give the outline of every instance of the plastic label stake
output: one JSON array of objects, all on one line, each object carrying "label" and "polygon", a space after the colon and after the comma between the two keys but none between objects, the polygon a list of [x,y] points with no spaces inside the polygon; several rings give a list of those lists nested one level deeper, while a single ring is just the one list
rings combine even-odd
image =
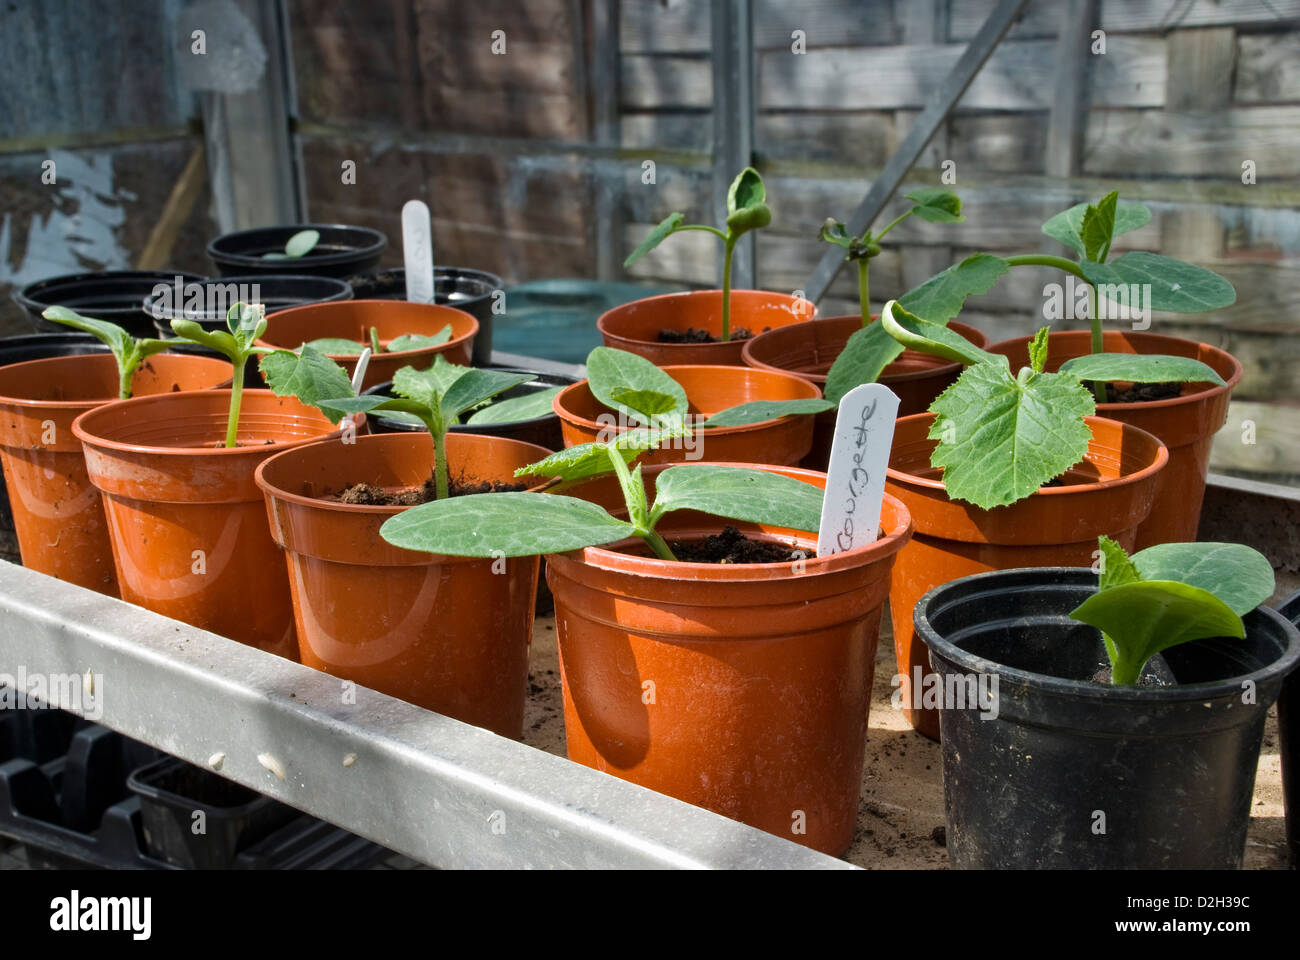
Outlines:
[{"label": "plastic label stake", "polygon": [[410,200],[404,204],[401,215],[406,286],[406,299],[410,302],[433,303],[435,299],[433,249],[430,211],[426,204],[419,200]]},{"label": "plastic label stake", "polygon": [[372,352],[371,348],[367,346],[363,350],[358,358],[351,382],[352,388],[354,392],[359,394],[371,356]]},{"label": "plastic label stake", "polygon": [[900,399],[888,388],[878,383],[862,384],[848,392],[840,401],[832,444],[818,537],[817,556],[827,556],[874,542],[877,538],[888,462]]}]

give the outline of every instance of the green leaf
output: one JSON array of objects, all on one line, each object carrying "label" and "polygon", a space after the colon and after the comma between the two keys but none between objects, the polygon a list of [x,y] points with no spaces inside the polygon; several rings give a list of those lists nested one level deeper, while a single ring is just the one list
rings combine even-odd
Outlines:
[{"label": "green leaf", "polygon": [[346,396],[319,401],[315,406],[332,418],[358,413],[382,412],[389,416],[391,412],[401,412],[414,415],[419,423],[429,429],[424,417],[429,416],[431,412],[427,407],[413,400],[372,395]]},{"label": "green leaf", "polygon": [[477,557],[513,557],[562,552],[619,541],[633,534],[633,526],[610,516],[603,508],[589,502],[559,495],[521,492],[506,492],[463,496],[419,505],[389,518],[381,527],[381,536],[392,545],[406,549],[437,554]]},{"label": "green leaf", "polygon": [[928,436],[940,441],[931,458],[932,466],[944,468],[943,480],[948,496],[987,509],[1013,503],[1035,492],[1044,484],[1082,460],[1092,434],[1082,418],[1096,409],[1092,396],[1072,375],[1043,373],[1012,376],[1007,366],[987,362],[968,367],[953,385],[937,398],[929,408],[938,416]]},{"label": "green leaf", "polygon": [[303,345],[321,353],[339,356],[358,356],[365,350],[365,345],[357,341],[341,338],[319,338],[308,342]]},{"label": "green leaf", "polygon": [[1193,313],[1219,309],[1232,305],[1236,299],[1235,291],[1230,282],[1207,269],[1153,253],[1137,251],[1126,253],[1105,265],[1086,260],[1079,265],[1087,279],[1098,287],[1098,296],[1110,301],[1134,305],[1129,291],[1120,292],[1120,285],[1137,285],[1142,293],[1141,301],[1147,309],[1186,313]]},{"label": "green leaf", "polygon": [[289,255],[283,252],[274,251],[261,254],[260,259],[267,260],[285,260],[290,259]]},{"label": "green leaf", "polygon": [[1111,244],[1115,223],[1118,192],[1113,191],[1108,194],[1095,206],[1090,204],[1086,207],[1080,227],[1080,237],[1084,246],[1084,257],[1089,260],[1103,262]]},{"label": "green leaf", "polygon": [[[593,395],[600,403],[635,420],[651,426],[683,419],[690,408],[684,389],[665,372],[646,359],[626,351],[601,346],[593,349],[587,359],[588,382]],[[674,398],[675,406],[665,411],[659,398],[663,396]],[[647,402],[651,409],[638,409],[633,403]]]},{"label": "green leaf", "polygon": [[437,354],[431,367],[421,371],[409,366],[398,369],[393,380],[393,391],[402,396],[417,401],[432,410],[439,410],[441,406],[440,400],[460,378],[469,373],[472,368],[450,363],[442,354]]},{"label": "green leaf", "polygon": [[1110,640],[1113,652],[1112,666],[1113,683],[1124,686],[1136,683],[1147,660],[1161,651],[1188,641],[1213,637],[1245,637],[1241,619],[1215,595],[1198,587],[1174,581],[1140,581],[1114,586],[1091,596],[1070,613],[1072,618],[1096,627]]},{"label": "green leaf", "polygon": [[1060,366],[1060,372],[1068,373],[1084,381],[1151,383],[1204,382],[1224,386],[1225,382],[1215,370],[1201,361],[1185,357],[1150,354],[1098,353],[1082,355],[1067,361]]},{"label": "green leaf", "polygon": [[625,463],[630,463],[643,453],[653,448],[673,435],[664,431],[637,429],[623,432],[607,444],[596,442],[577,445],[557,452],[539,461],[516,470],[515,476],[554,476],[566,481],[574,481],[599,476],[614,470],[606,450],[608,446],[620,453]]},{"label": "green leaf", "polygon": [[854,331],[828,372],[823,394],[828,400],[837,403],[851,390],[861,384],[875,382],[886,367],[903,354],[904,346],[893,338],[881,323],[875,322]]},{"label": "green leaf", "polygon": [[683,465],[665,469],[657,478],[655,499],[651,516],[654,521],[668,512],[684,509],[699,510],[717,517],[766,524],[812,532],[819,530],[823,491],[810,484],[770,472],[739,467],[708,465]]},{"label": "green leaf", "polygon": [[958,195],[952,191],[942,188],[923,188],[904,195],[906,199],[912,200],[915,205],[912,214],[928,222],[936,223],[953,222],[962,222],[966,219],[962,213],[962,203]]},{"label": "green leaf", "polygon": [[987,253],[977,253],[946,269],[902,297],[898,301],[908,312],[933,323],[945,323],[959,314],[967,297],[986,293],[1009,268],[1004,259]]},{"label": "green leaf", "polygon": [[442,414],[448,424],[453,423],[461,413],[499,394],[531,379],[532,375],[525,373],[513,373],[497,370],[473,368],[457,378],[441,399]]},{"label": "green leaf", "polygon": [[787,416],[816,414],[836,408],[836,403],[823,399],[808,398],[786,401],[751,401],[718,412],[708,417],[701,428],[740,426],[772,420]]},{"label": "green leaf", "polygon": [[845,224],[833,218],[827,218],[819,233],[819,238],[823,241],[837,245],[848,250],[852,244],[853,238],[848,234]]},{"label": "green leaf", "polygon": [[228,330],[243,347],[250,344],[264,333],[267,325],[265,308],[264,304],[236,302],[227,312],[226,322]]},{"label": "green leaf", "polygon": [[[1042,232],[1071,248],[1081,257],[1085,256],[1085,244],[1082,237],[1083,219],[1090,204],[1083,202],[1052,217],[1042,227]],[[1112,238],[1142,227],[1151,220],[1150,211],[1142,204],[1118,202],[1115,209]]]},{"label": "green leaf", "polygon": [[50,306],[41,313],[44,318],[84,332],[89,333],[107,345],[120,364],[131,348],[132,338],[123,328],[110,322],[83,316],[68,308],[61,306]]},{"label": "green leaf", "polygon": [[1166,543],[1147,548],[1131,558],[1145,580],[1175,580],[1211,592],[1238,616],[1244,615],[1267,601],[1275,590],[1275,577],[1272,565],[1261,553],[1247,546],[1232,543],[1198,542],[1194,543]]},{"label": "green leaf", "polygon": [[169,322],[172,330],[181,340],[205,346],[217,351],[233,361],[240,355],[241,348],[233,335],[223,330],[207,330],[195,321],[184,319],[174,319]]},{"label": "green leaf", "polygon": [[565,387],[559,386],[498,401],[475,412],[467,420],[468,425],[484,425],[516,422],[535,419],[553,414],[553,400]]},{"label": "green leaf", "polygon": [[1104,590],[1127,583],[1140,581],[1142,577],[1129,555],[1118,542],[1104,535],[1098,538],[1099,547],[1101,554],[1101,567],[1099,581],[1099,590]]},{"label": "green leaf", "polygon": [[624,268],[628,268],[641,257],[655,248],[678,228],[684,220],[684,214],[675,211],[658,224],[642,242],[624,261]]},{"label": "green leaf", "polygon": [[320,238],[320,233],[312,228],[294,233],[285,244],[285,255],[290,258],[298,258],[306,255],[316,246]]},{"label": "green leaf", "polygon": [[767,226],[771,219],[771,211],[765,203],[765,188],[761,176],[751,167],[747,167],[735,178],[729,188],[727,197],[728,213],[726,221],[730,234],[736,236],[751,230]]},{"label": "green leaf", "polygon": [[[318,407],[321,401],[351,397],[354,393],[350,377],[344,369],[316,348],[306,343],[297,353],[281,350],[262,356],[259,367],[270,389],[278,396],[295,396],[305,404]],[[333,423],[337,423],[342,415],[327,414]]]},{"label": "green leaf", "polygon": [[448,342],[452,336],[452,328],[450,323],[433,335],[405,334],[394,339],[387,345],[387,352],[396,352],[426,348],[439,345]]},{"label": "green leaf", "polygon": [[1029,346],[1029,356],[1031,369],[1036,373],[1041,373],[1044,369],[1048,355],[1049,347],[1048,339],[1050,331],[1050,327],[1042,327],[1036,333]]},{"label": "green leaf", "polygon": [[976,346],[956,332],[938,323],[932,323],[910,314],[895,301],[888,301],[882,310],[879,324],[896,340],[905,347],[967,365],[983,363],[997,364],[1004,368],[1009,364],[1006,358],[986,351]]}]

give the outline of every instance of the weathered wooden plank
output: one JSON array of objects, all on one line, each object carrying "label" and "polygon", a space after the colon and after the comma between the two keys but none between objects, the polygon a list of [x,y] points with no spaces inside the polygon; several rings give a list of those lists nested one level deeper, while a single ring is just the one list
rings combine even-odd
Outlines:
[{"label": "weathered wooden plank", "polygon": [[[1168,31],[1182,28],[1272,23],[1300,18],[1300,0],[1103,0],[1099,26],[1108,32]],[[1010,39],[1040,38],[1054,35],[1059,22],[1059,0],[1033,0],[1009,35]],[[970,40],[996,4],[996,0],[950,0],[951,25],[949,34],[950,40]]]},{"label": "weathered wooden plank", "polygon": [[[1060,23],[1059,3],[1054,0],[1032,0],[1009,30],[1005,40],[1043,39],[1056,36]],[[975,35],[996,6],[997,0],[946,0],[948,20],[947,40],[954,42],[968,42]]]},{"label": "weathered wooden plank", "polygon": [[1167,39],[1167,85],[1166,110],[1222,110],[1231,103],[1233,75],[1237,51],[1235,31],[1229,26],[1174,30]]},{"label": "weathered wooden plank", "polygon": [[1211,469],[1220,472],[1226,469],[1255,473],[1300,475],[1300,406],[1293,401],[1288,403],[1250,401],[1234,399],[1230,402],[1226,425],[1214,438],[1210,459]]},{"label": "weathered wooden plank", "polygon": [[[911,5],[909,0],[757,0],[754,4],[754,41],[757,49],[790,49],[792,31],[804,30],[807,46],[846,45],[882,45],[900,42],[901,38],[895,12],[895,7]],[[621,47],[625,53],[706,53],[710,46],[709,0],[687,0],[667,3],[662,0],[621,0]]]},{"label": "weathered wooden plank", "polygon": [[[886,47],[873,50],[835,49],[812,51],[798,58],[770,51],[760,55],[760,109],[867,109],[920,108],[959,58],[965,47],[961,44]],[[1057,68],[1057,50],[1054,41],[1004,41],[994,52],[960,100],[961,109],[1018,110],[1051,108]],[[1130,36],[1109,41],[1107,57],[1098,57],[1088,88],[1092,104],[1119,107],[1160,106],[1164,101],[1166,64],[1162,39]]]},{"label": "weathered wooden plank", "polygon": [[629,149],[644,148],[658,150],[665,149],[708,150],[711,144],[712,126],[707,115],[700,111],[683,112],[623,113],[620,117],[620,136],[622,147]]},{"label": "weathered wooden plank", "polygon": [[1285,32],[1237,36],[1238,55],[1234,101],[1243,104],[1271,104],[1300,102],[1300,32],[1292,30]]},{"label": "weathered wooden plank", "polygon": [[1214,177],[1230,183],[1235,181],[1241,191],[1255,189],[1240,184],[1243,160],[1254,160],[1259,181],[1300,177],[1300,150],[1296,149],[1294,132],[1300,124],[1300,107],[1276,107],[1260,106],[1213,113],[1152,110],[1092,110],[1089,114],[1083,169],[1085,174],[1131,178],[1152,177]]},{"label": "weathered wooden plank", "polygon": [[1223,255],[1226,231],[1225,225],[1215,209],[1206,207],[1170,210],[1163,219],[1159,251],[1165,255],[1192,262],[1199,262],[1217,260]]},{"label": "weathered wooden plank", "polygon": [[1084,126],[1086,120],[1084,99],[1091,59],[1091,34],[1097,19],[1098,0],[1069,0],[1061,6],[1061,22],[1057,39],[1058,68],[1049,119],[1045,170],[1050,176],[1068,177],[1078,173]]}]

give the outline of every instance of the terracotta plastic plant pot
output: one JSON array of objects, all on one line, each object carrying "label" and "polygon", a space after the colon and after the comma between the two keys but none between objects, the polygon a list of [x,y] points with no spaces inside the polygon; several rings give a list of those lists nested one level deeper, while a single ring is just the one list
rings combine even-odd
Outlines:
[{"label": "terracotta plastic plant pot", "polygon": [[[34,334],[0,338],[0,366],[32,360],[90,353],[107,353],[107,347],[89,334],[68,332],[57,334]],[[0,560],[17,564],[21,562],[6,488],[0,471]]]},{"label": "terracotta plastic plant pot", "polygon": [[1133,550],[1139,525],[1152,509],[1161,473],[1168,461],[1168,451],[1154,436],[1134,427],[1097,417],[1085,418],[1093,434],[1083,461],[1067,472],[1063,486],[1043,488],[1013,505],[986,510],[947,497],[939,471],[929,465],[937,440],[926,439],[935,415],[925,413],[897,419],[885,490],[900,499],[911,513],[916,532],[895,563],[890,590],[890,605],[898,670],[906,716],[914,728],[931,739],[939,739],[939,711],[909,704],[918,670],[924,676],[931,672],[928,650],[914,636],[913,608],[930,588],[972,574],[1023,567],[1092,566],[1099,534],[1114,538],[1127,550]]},{"label": "terracotta plastic plant pot", "polygon": [[[386,300],[353,300],[311,304],[280,311],[268,317],[268,327],[258,344],[296,351],[303,343],[322,338],[343,338],[369,344],[371,327],[375,328],[381,346],[404,334],[434,335],[450,323],[452,330],[451,340],[431,347],[372,355],[362,384],[363,389],[391,379],[398,369],[409,366],[424,370],[433,364],[435,355],[442,354],[452,363],[466,365],[470,363],[472,345],[479,328],[478,321],[470,314],[447,306]],[[351,374],[355,369],[357,357],[330,354],[331,358]]]},{"label": "terracotta plastic plant pot", "polygon": [[[873,544],[832,556],[815,558],[815,537],[792,531],[733,524],[751,535],[760,531],[800,545],[811,557],[801,563],[719,565],[664,562],[627,543],[548,556],[548,580],[555,597],[568,755],[572,760],[837,856],[847,848],[855,830],[879,622],[893,558],[910,534],[908,511],[898,500],[886,496],[882,516],[884,536]],[[695,539],[720,530],[723,521],[669,514],[658,528],[669,539]],[[823,486],[825,476],[791,467],[772,471]]]},{"label": "terracotta plastic plant pot", "polygon": [[[690,436],[644,454],[640,461],[647,464],[706,459],[716,462],[754,462],[778,465],[794,465],[807,454],[812,444],[813,418],[809,416],[789,416],[742,426],[696,429]],[[743,403],[760,400],[778,401],[820,398],[820,390],[807,380],[793,374],[731,366],[670,366],[662,368],[686,390],[690,415],[707,416]],[[632,427],[596,399],[585,379],[560,392],[554,400],[566,447],[608,439]]]},{"label": "terracotta plastic plant pot", "polygon": [[[707,343],[662,343],[657,340],[660,330],[704,329],[716,338],[721,335],[722,290],[706,290],[667,294],[633,301],[611,309],[600,317],[597,324],[605,345],[635,353],[660,366],[672,364],[705,364],[743,366],[742,351],[745,340]],[[814,317],[816,308],[811,301],[785,294],[756,290],[732,290],[730,325],[733,331],[746,327],[754,336],[768,329],[809,321]]]},{"label": "terracotta plastic plant pot", "polygon": [[71,429],[84,446],[90,481],[101,491],[122,599],[170,617],[288,658],[297,659],[290,593],[282,556],[267,528],[264,500],[253,478],[257,465],[276,453],[329,436],[337,429],[315,409],[265,391],[244,391],[237,446],[227,449],[223,445],[230,398],[227,389],[143,397],[108,404],[79,416]]},{"label": "terracotta plastic plant pot", "polygon": [[[746,342],[741,353],[745,363],[751,367],[792,372],[808,379],[824,390],[828,372],[851,336],[862,327],[860,314],[813,320],[809,323],[775,328]],[[899,417],[925,412],[933,401],[960,375],[963,365],[908,349],[896,361],[885,368],[878,381],[892,390],[900,398]],[[816,415],[812,450],[801,465],[811,469],[826,470],[835,424],[836,410]],[[977,328],[951,321],[947,326],[981,348],[987,345],[987,338]]]},{"label": "terracotta plastic plant pot", "polygon": [[[492,346],[493,308],[498,299],[496,294],[505,289],[501,277],[486,271],[469,268],[436,265],[434,269],[434,302],[470,312],[479,322],[479,331],[474,341],[472,362],[474,366],[488,366],[491,362]],[[405,269],[397,268],[351,277],[349,282],[357,299],[406,300]],[[539,355],[531,350],[530,355]]]},{"label": "terracotta plastic plant pot", "polygon": [[[36,360],[0,367],[0,454],[23,565],[47,575],[113,596],[119,594],[101,499],[88,477],[81,442],[73,435],[72,424],[80,414],[115,399],[120,388],[116,358],[104,352]],[[139,396],[212,388],[231,379],[231,363],[216,359],[163,353],[149,358],[135,373],[132,393]]]},{"label": "terracotta plastic plant pot", "polygon": [[[1196,541],[1213,437],[1226,421],[1231,391],[1241,379],[1244,370],[1238,360],[1223,350],[1192,340],[1142,332],[1105,332],[1103,343],[1105,352],[1173,355],[1198,359],[1213,368],[1228,385],[1184,384],[1181,396],[1149,402],[1097,404],[1096,415],[1130,424],[1157,436],[1169,449],[1169,462],[1160,479],[1154,506],[1137,533],[1136,549],[1161,543]],[[1051,333],[1047,369],[1053,372],[1067,360],[1092,352],[1090,331]],[[1027,365],[1027,338],[1015,338],[990,346],[988,351],[1008,356],[1014,369]]]},{"label": "terracotta plastic plant pot", "polygon": [[[430,477],[434,461],[430,435],[397,433],[357,437],[355,445],[336,440],[283,452],[259,466],[256,479],[265,494],[272,536],[286,551],[302,663],[508,737],[521,738],[528,672],[528,658],[540,558],[478,559],[417,553],[389,545],[378,533],[384,521],[408,508],[348,504],[322,497],[361,482],[391,489],[418,486]],[[548,455],[545,448],[499,437],[453,434],[446,437],[450,476],[492,482],[514,482],[514,470]]]}]

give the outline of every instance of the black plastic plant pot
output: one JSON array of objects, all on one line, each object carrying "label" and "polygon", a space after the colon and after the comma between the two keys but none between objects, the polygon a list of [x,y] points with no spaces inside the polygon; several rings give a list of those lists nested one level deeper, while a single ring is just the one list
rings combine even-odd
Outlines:
[{"label": "black plastic plant pot", "polygon": [[66,332],[68,328],[44,319],[40,314],[50,306],[64,306],[84,315],[118,324],[137,337],[153,337],[154,333],[152,322],[141,311],[141,304],[159,285],[174,286],[179,276],[181,284],[202,282],[205,278],[195,274],[178,271],[106,271],[53,277],[25,286],[14,294],[14,300],[27,312],[37,332]]},{"label": "black plastic plant pot", "polygon": [[[1285,810],[1287,843],[1293,868],[1300,867],[1300,732],[1295,729],[1300,709],[1300,669],[1290,673],[1283,685],[1283,690],[1278,700],[1279,746]],[[1300,592],[1296,592],[1279,609],[1279,613],[1300,629]]]},{"label": "black plastic plant pot", "polygon": [[[434,266],[434,296],[436,304],[452,306],[470,313],[479,321],[480,328],[473,345],[472,361],[475,366],[488,366],[491,360],[494,293],[503,289],[501,277],[485,271],[468,268]],[[406,300],[405,270],[398,268],[350,278],[356,299]]]},{"label": "black plastic plant pot", "polygon": [[[523,420],[492,424],[459,424],[450,428],[452,432],[503,437],[535,444],[556,452],[564,447],[559,416],[552,412],[544,416]],[[577,378],[514,368],[494,366],[490,368],[512,373],[528,374],[533,378],[499,395],[496,400],[505,400],[575,383]],[[377,413],[366,416],[370,431],[376,433],[425,431],[423,424],[403,422]],[[385,381],[363,392],[368,395],[391,396],[391,381]]]},{"label": "black plastic plant pot", "polygon": [[184,761],[169,757],[134,771],[128,779],[128,787],[140,797],[144,839],[148,855],[182,868],[219,869],[231,866],[239,853],[299,815],[295,809]]},{"label": "black plastic plant pot", "polygon": [[151,319],[157,336],[169,337],[173,335],[170,324],[173,319],[190,319],[209,329],[226,329],[228,309],[237,301],[262,303],[269,315],[294,306],[353,299],[352,287],[344,280],[334,277],[281,274],[253,274],[204,281],[179,293],[170,288],[165,295],[149,295],[142,303],[144,311]]},{"label": "black plastic plant pot", "polygon": [[958,868],[1204,868],[1233,869],[1241,866],[1266,713],[1300,656],[1300,632],[1277,612],[1261,606],[1244,617],[1246,639],[1218,638],[1190,642],[1168,649],[1145,673],[1171,673],[1175,685],[1116,688],[1089,679],[1107,660],[1099,631],[1069,618],[1069,612],[1096,590],[1097,575],[1085,568],[1036,568],[994,572],[961,578],[929,591],[914,608],[916,634],[926,642],[937,679],[911,691],[914,697],[932,693],[940,705],[948,854]]},{"label": "black plastic plant pot", "polygon": [[[309,275],[347,278],[373,268],[388,245],[384,233],[370,228],[346,225],[306,223],[302,224],[255,228],[222,235],[211,241],[205,250],[223,278],[253,273]],[[316,246],[306,255],[288,260],[280,258],[264,259],[263,254],[282,253],[286,243],[294,234],[307,229],[319,231],[320,238]]]}]

